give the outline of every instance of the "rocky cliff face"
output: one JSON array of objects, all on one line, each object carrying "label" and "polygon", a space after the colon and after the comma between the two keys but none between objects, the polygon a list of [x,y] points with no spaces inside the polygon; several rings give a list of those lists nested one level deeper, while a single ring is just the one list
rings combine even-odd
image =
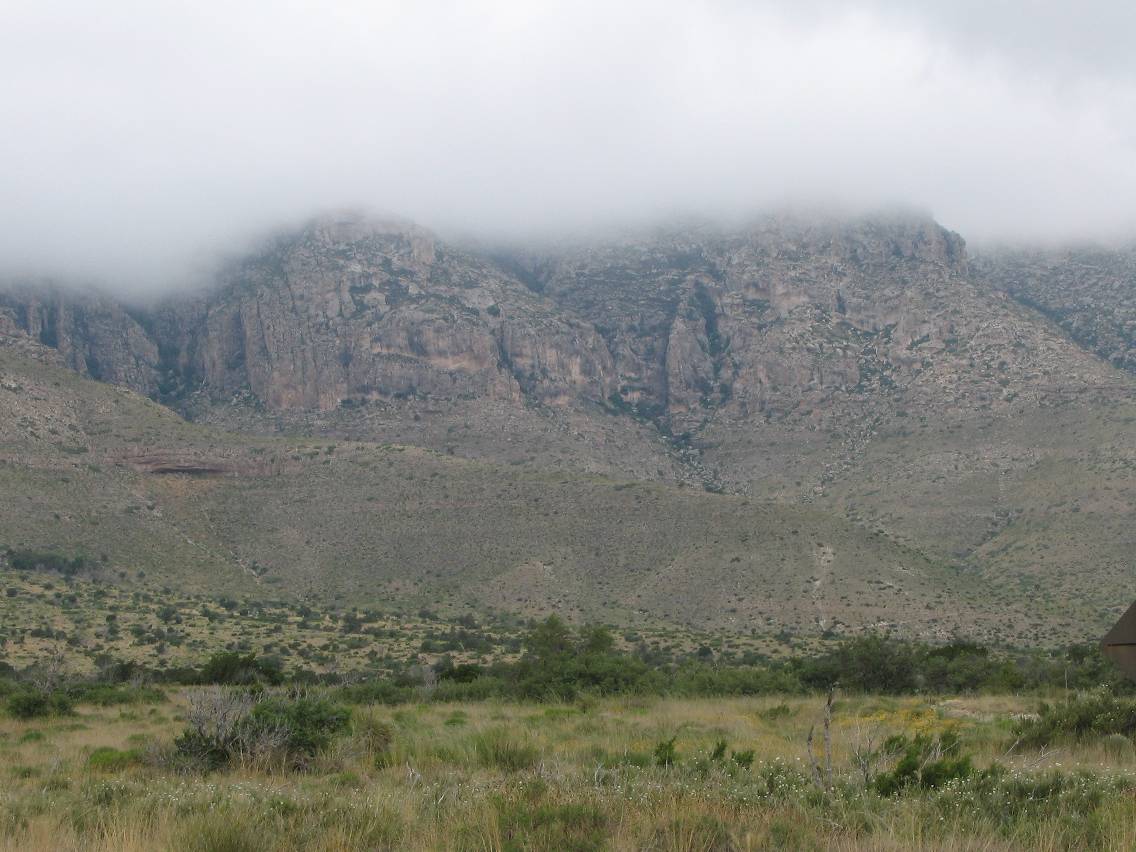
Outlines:
[{"label": "rocky cliff face", "polygon": [[[480,251],[448,244],[413,224],[345,216],[315,221],[228,268],[209,292],[129,312],[107,298],[23,285],[0,292],[0,333],[28,335],[56,348],[75,370],[178,403],[191,399],[209,417],[233,399],[245,399],[286,421],[301,414],[341,422],[364,408],[377,437],[385,437],[382,419],[418,423],[431,412],[497,439],[502,416],[477,421],[487,411],[542,411],[594,449],[604,442],[601,433],[637,440],[632,433],[645,428],[703,480],[744,482],[760,472],[709,474],[698,466],[704,451],[781,431],[861,433],[876,423],[917,411],[921,417],[951,417],[1069,399],[1111,387],[1117,379],[1105,365],[1077,350],[1052,327],[974,275],[962,239],[925,218],[830,220],[772,216],[731,230],[700,224],[587,243]],[[1128,357],[1111,337],[1103,344],[1114,361]]]},{"label": "rocky cliff face", "polygon": [[619,375],[621,404],[674,420],[680,427],[697,427],[708,413],[725,407],[743,416],[755,414],[776,418],[804,406],[820,405],[837,393],[877,391],[895,381],[888,373],[911,368],[929,350],[942,350],[956,338],[957,324],[943,306],[958,299],[968,276],[963,240],[929,221],[808,222],[776,217],[733,232],[704,228],[660,232],[649,237],[562,250],[516,261],[533,287],[592,322],[606,338]]},{"label": "rocky cliff face", "polygon": [[594,330],[570,316],[563,317],[485,260],[442,244],[431,233],[409,224],[343,220],[320,221],[227,271],[216,291],[194,303],[161,306],[158,325],[172,333],[175,372],[221,396],[247,389],[270,410],[330,410],[375,399],[419,398],[520,400],[524,397],[555,406],[577,396],[602,398],[613,378],[610,355]]},{"label": "rocky cliff face", "polygon": [[85,376],[130,387],[147,394],[157,391],[158,346],[148,333],[124,307],[112,298],[92,291],[73,291],[57,287],[45,282],[19,282],[0,288],[0,336],[13,337],[25,336],[58,351],[65,364]]},{"label": "rocky cliff face", "polygon": [[963,240],[928,220],[806,221],[773,217],[732,233],[709,228],[662,232],[643,238],[520,255],[514,262],[530,286],[593,323],[607,341],[619,380],[618,404],[666,423],[675,434],[697,430],[717,419],[766,422],[797,418],[821,425],[916,405],[925,413],[1003,406],[1024,394],[1033,399],[1062,396],[1063,389],[1107,380],[1105,372],[1032,317],[976,279],[969,267]]},{"label": "rocky cliff face", "polygon": [[984,279],[1021,302],[1036,308],[1060,326],[1077,343],[1118,367],[1136,373],[1136,244],[1113,249],[1090,246],[1056,249],[1005,248],[981,254],[976,264]]}]

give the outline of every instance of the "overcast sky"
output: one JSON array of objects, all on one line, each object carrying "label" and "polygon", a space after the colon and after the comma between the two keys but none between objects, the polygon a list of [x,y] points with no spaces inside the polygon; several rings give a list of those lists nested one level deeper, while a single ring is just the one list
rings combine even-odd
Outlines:
[{"label": "overcast sky", "polygon": [[972,241],[1136,235],[1136,8],[1130,0],[1069,2],[972,0],[735,2],[655,0],[324,2],[0,0],[0,269],[45,272],[159,287],[180,281],[202,260],[264,229],[323,209],[361,206],[411,217],[425,225],[497,237],[665,218],[677,214],[738,215],[789,202],[834,202],[853,208],[901,204],[924,208]]}]

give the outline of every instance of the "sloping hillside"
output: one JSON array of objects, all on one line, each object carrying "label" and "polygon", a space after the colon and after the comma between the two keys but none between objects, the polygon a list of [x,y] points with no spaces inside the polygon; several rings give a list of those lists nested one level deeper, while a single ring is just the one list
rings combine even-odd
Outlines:
[{"label": "sloping hillside", "polygon": [[813,509],[680,488],[456,459],[418,448],[238,436],[186,423],[168,410],[131,392],[75,376],[68,370],[4,349],[0,351],[0,391],[7,412],[0,428],[1,541],[10,547],[88,557],[82,570],[112,583],[283,596],[302,595],[359,606],[426,605],[443,609],[481,607],[536,613],[555,608],[572,616],[624,623],[687,623],[745,632],[856,630],[877,626],[925,636],[1004,636],[1027,623],[1026,608],[991,604],[990,590],[977,574],[960,572],[880,535]]},{"label": "sloping hillside", "polygon": [[[24,519],[14,514],[6,535],[20,541],[49,509],[58,537],[124,560],[163,564],[143,569],[205,585],[254,586],[426,601],[467,599],[525,611],[557,606],[603,618],[700,621],[749,631],[908,623],[924,630],[972,629],[1033,642],[1094,635],[1127,603],[1136,573],[1131,557],[1136,519],[1136,376],[1122,367],[1128,280],[1123,257],[1097,257],[1086,279],[1083,253],[1043,262],[1031,254],[969,259],[963,239],[925,218],[805,219],[782,214],[727,228],[698,223],[572,243],[492,249],[454,245],[411,223],[332,216],[286,232],[221,271],[211,290],[140,306],[30,281],[0,289],[0,342],[55,364],[54,379],[40,381],[42,405],[13,395],[9,460],[15,496],[36,508]],[[106,386],[74,383],[61,367],[150,395],[190,419]],[[892,598],[896,564],[924,564]],[[981,620],[987,610],[1007,613],[1004,626]]]}]

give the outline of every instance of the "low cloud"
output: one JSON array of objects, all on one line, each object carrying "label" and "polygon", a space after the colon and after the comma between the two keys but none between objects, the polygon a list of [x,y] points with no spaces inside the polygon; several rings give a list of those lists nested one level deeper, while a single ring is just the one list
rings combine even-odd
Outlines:
[{"label": "low cloud", "polygon": [[0,199],[0,270],[72,276],[135,288],[179,286],[219,252],[264,230],[322,209],[360,206],[410,217],[426,225],[491,238],[524,236],[686,215],[733,216],[787,203],[835,203],[855,208],[915,204],[973,240],[1110,238],[1136,230],[1136,59],[1126,43],[1136,25],[1128,3],[1047,4],[1043,3],[756,2],[480,2],[177,3],[16,1],[0,11]]}]

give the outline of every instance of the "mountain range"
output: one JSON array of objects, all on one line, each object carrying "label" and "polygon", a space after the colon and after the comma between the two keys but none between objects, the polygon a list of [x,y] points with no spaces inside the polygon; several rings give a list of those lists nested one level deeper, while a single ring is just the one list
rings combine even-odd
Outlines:
[{"label": "mountain range", "polygon": [[90,563],[109,580],[264,593],[540,612],[556,609],[581,619],[696,624],[723,630],[839,634],[875,628],[939,639],[964,635],[1005,642],[1049,643],[1093,636],[1129,603],[1136,583],[1136,251],[1122,247],[968,249],[963,239],[924,216],[894,214],[855,218],[784,213],[729,226],[701,221],[523,246],[446,240],[412,223],[350,214],[319,217],[227,263],[204,290],[136,300],[44,280],[9,280],[0,285],[0,491],[0,545],[106,555]]}]

